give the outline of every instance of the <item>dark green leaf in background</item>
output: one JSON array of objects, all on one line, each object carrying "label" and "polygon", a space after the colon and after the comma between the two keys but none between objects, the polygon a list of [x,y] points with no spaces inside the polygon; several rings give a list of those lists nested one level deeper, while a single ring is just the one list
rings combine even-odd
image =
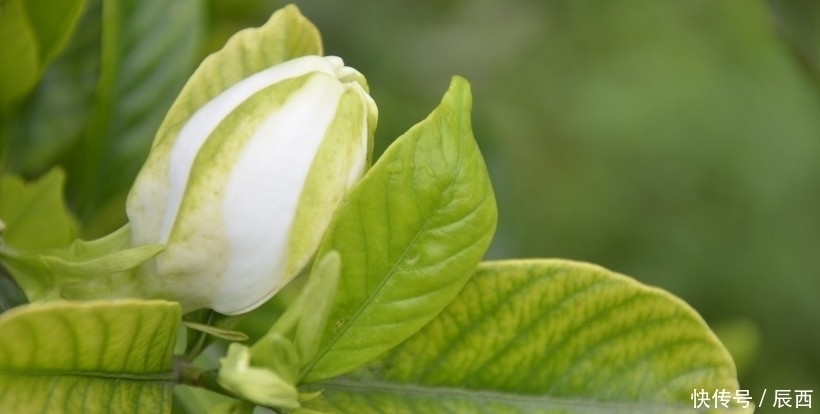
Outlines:
[{"label": "dark green leaf in background", "polygon": [[180,319],[180,309],[177,303],[129,300],[124,301],[57,302],[16,307],[0,317],[0,412],[12,414],[44,413],[123,414],[153,413],[168,414],[171,408],[171,393],[174,382],[172,355]]},{"label": "dark green leaf in background", "polygon": [[796,56],[805,66],[808,71],[815,77],[816,85],[820,88],[820,2],[813,0],[768,0],[772,12],[773,20],[782,37],[792,48]]},{"label": "dark green leaf in background", "polygon": [[429,117],[409,130],[390,147],[354,189],[338,211],[318,254],[333,250],[341,253],[342,269],[339,290],[316,358],[307,365],[305,381],[315,381],[344,373],[381,354],[411,335],[429,321],[455,297],[483,255],[494,233],[497,213],[494,196],[483,159],[474,140],[471,127],[472,102],[469,85],[464,79],[455,77],[441,103]]},{"label": "dark green leaf in background", "polygon": [[35,85],[47,65],[66,43],[84,6],[84,0],[65,0],[56,2],[48,0],[4,0],[0,5],[0,44],[0,110],[29,92]]},{"label": "dark green leaf in background", "polygon": [[36,48],[36,38],[31,27],[27,23],[25,16],[25,10],[22,0],[9,0],[2,4],[3,11],[0,15],[0,38],[4,39],[3,45],[0,49],[0,110],[7,106],[14,100],[25,94],[36,82],[36,75],[40,68]]},{"label": "dark green leaf in background", "polygon": [[52,167],[62,155],[76,143],[84,129],[93,105],[93,97],[100,71],[101,35],[101,5],[99,1],[91,1],[84,11],[74,32],[64,50],[46,69],[40,82],[27,99],[23,100],[6,121],[5,149],[7,153],[3,160],[6,170],[30,177],[37,176]]},{"label": "dark green leaf in background", "polygon": [[0,314],[14,307],[24,304],[28,302],[26,295],[18,285],[4,266],[0,263]]},{"label": "dark green leaf in background", "polygon": [[188,0],[107,1],[90,1],[79,27],[66,50],[46,72],[36,92],[2,122],[6,169],[36,177],[56,162],[65,165],[69,178],[67,192],[71,205],[82,222],[82,233],[88,236],[99,236],[123,224],[125,195],[145,157],[162,118],[192,69],[198,48],[202,19],[201,2]]},{"label": "dark green leaf in background", "polygon": [[[318,383],[306,389],[323,389],[322,395],[305,406],[327,412],[363,413],[688,413],[696,411],[691,397],[693,390],[725,391],[732,395],[738,389],[735,368],[730,355],[695,311],[676,297],[593,265],[561,260],[484,262],[455,300],[421,331],[374,362],[348,376]],[[751,413],[754,406],[744,409],[731,405],[720,413]]]},{"label": "dark green leaf in background", "polygon": [[[77,145],[66,162],[70,179],[71,200],[84,224],[100,226],[102,229],[91,229],[90,233],[102,233],[121,224],[124,219],[124,204],[125,196],[150,147],[150,143],[165,113],[190,72],[197,49],[201,20],[200,2],[186,0],[130,0],[115,2],[104,2],[102,8],[102,30],[99,80],[96,86],[90,118]],[[114,216],[96,217],[106,211]]]}]

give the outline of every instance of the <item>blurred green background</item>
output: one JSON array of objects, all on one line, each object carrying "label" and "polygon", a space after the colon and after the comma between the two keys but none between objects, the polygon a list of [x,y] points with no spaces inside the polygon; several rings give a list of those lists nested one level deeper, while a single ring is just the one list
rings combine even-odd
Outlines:
[{"label": "blurred green background", "polygon": [[[735,354],[741,385],[758,400],[764,389],[820,390],[820,81],[820,1],[777,0],[671,1],[486,0],[346,1],[307,0],[295,2],[322,32],[327,54],[339,55],[366,75],[380,110],[376,153],[434,108],[454,74],[465,76],[473,85],[475,134],[487,160],[499,204],[501,223],[487,258],[560,257],[596,263],[677,294],[699,311]],[[151,141],[151,133],[130,128],[126,117],[107,126],[129,132],[118,136],[113,158],[75,159],[85,144],[69,142],[71,119],[61,127],[64,143],[44,147],[35,137],[48,135],[30,126],[13,124],[11,131],[24,130],[34,138],[6,144],[5,169],[35,177],[56,162],[67,167],[69,197],[88,236],[102,233],[123,223],[122,198]],[[165,48],[152,37],[131,38],[132,57],[167,85],[142,116],[157,121],[196,63],[238,30],[261,24],[285,2],[269,0],[174,0],[166,19],[198,23],[190,31],[171,30],[190,53],[171,53],[167,59],[152,61]],[[85,18],[65,54],[106,55],[77,39],[99,28],[99,19]],[[101,70],[57,58],[55,65],[70,66],[61,73],[92,84]],[[26,99],[22,112],[48,114],[35,95]],[[137,95],[140,90],[120,81],[118,100]],[[47,71],[45,81],[60,84],[61,78]],[[161,76],[172,65],[179,75]],[[157,82],[150,75],[133,81]],[[81,117],[85,108],[72,106]],[[166,21],[159,28],[177,27]],[[757,412],[771,411],[768,403]]]}]

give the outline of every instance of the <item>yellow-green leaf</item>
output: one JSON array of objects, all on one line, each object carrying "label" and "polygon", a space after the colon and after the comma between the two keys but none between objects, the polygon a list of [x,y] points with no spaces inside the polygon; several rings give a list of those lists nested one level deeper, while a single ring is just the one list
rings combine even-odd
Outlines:
[{"label": "yellow-green leaf", "polygon": [[[325,392],[305,406],[329,412],[362,413],[677,413],[701,412],[693,407],[692,391],[704,389],[710,394],[724,389],[732,397],[738,388],[734,363],[729,354],[698,314],[681,300],[660,289],[644,286],[632,279],[592,265],[560,260],[501,261],[483,264],[455,300],[425,328],[381,358],[349,376],[314,385]],[[719,413],[751,413],[753,406],[743,410],[730,400],[730,408]]]},{"label": "yellow-green leaf", "polygon": [[439,313],[458,293],[483,256],[495,231],[497,212],[494,195],[483,158],[473,136],[471,125],[472,98],[469,84],[463,78],[455,77],[438,107],[425,119],[396,140],[352,191],[337,213],[319,250],[318,257],[331,250],[341,253],[342,266],[339,289],[317,355],[305,368],[305,381],[314,381],[345,373],[376,357],[412,335]]},{"label": "yellow-green leaf", "polygon": [[172,359],[173,350],[181,315],[179,305],[173,302],[126,300],[122,301],[56,302],[20,306],[0,315],[0,413],[81,413],[85,414],[130,413],[170,413],[172,389],[175,382]]}]

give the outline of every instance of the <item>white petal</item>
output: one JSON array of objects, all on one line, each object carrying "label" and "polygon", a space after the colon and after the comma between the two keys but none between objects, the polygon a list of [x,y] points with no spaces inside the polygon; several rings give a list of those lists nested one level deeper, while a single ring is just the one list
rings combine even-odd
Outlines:
[{"label": "white petal", "polygon": [[267,299],[278,289],[283,277],[290,231],[302,189],[317,151],[333,118],[344,87],[333,77],[321,74],[311,77],[280,109],[265,120],[240,155],[231,172],[224,201],[222,205],[228,241],[229,259],[220,290],[211,307],[222,313],[238,313]]},{"label": "white petal", "polygon": [[175,142],[168,161],[169,165],[168,198],[158,242],[163,244],[167,241],[175,220],[193,162],[202,145],[222,120],[239,105],[261,89],[286,79],[303,75],[310,72],[318,72],[336,75],[333,66],[324,58],[317,56],[304,56],[275,66],[244,79],[223,92],[201,108],[189,119],[181,130]]}]

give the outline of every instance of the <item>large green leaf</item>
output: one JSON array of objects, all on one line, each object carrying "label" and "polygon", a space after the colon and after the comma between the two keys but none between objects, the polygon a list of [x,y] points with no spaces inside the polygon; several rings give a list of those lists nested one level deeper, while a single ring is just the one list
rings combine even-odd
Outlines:
[{"label": "large green leaf", "polygon": [[68,0],[56,2],[48,0],[5,0],[0,6],[0,38],[4,40],[0,44],[0,108],[27,93],[36,83],[44,68],[65,44],[77,21],[84,4],[84,0]]},{"label": "large green leaf", "polygon": [[497,214],[494,196],[484,162],[472,134],[470,117],[471,97],[469,85],[464,79],[456,77],[439,105],[428,118],[413,127],[390,147],[354,189],[340,208],[320,248],[319,257],[329,250],[339,251],[343,260],[339,291],[317,355],[305,368],[305,381],[313,381],[344,373],[374,358],[410,336],[427,323],[451,301],[466,282],[487,248],[495,230]]},{"label": "large green leaf", "polygon": [[172,360],[172,354],[181,315],[179,306],[172,302],[127,300],[122,301],[72,302],[55,302],[17,307],[0,316],[0,397],[1,413],[170,413],[171,393],[175,382]]},{"label": "large green leaf", "polygon": [[[660,289],[646,287],[631,279],[592,265],[559,260],[531,260],[484,263],[456,299],[433,321],[401,345],[352,375],[316,384],[308,389],[324,389],[321,397],[305,404],[308,408],[347,413],[656,413],[696,412],[691,395],[694,390],[726,390],[732,397],[738,386],[732,358],[696,312],[680,300]],[[736,408],[719,412],[752,412],[752,405],[746,410]]]},{"label": "large green leaf", "polygon": [[187,0],[130,0],[103,2],[100,71],[89,121],[68,163],[69,175],[74,181],[71,196],[82,220],[87,223],[109,204],[114,204],[122,221],[125,195],[146,155],[152,138],[165,113],[190,72],[197,49],[201,18],[201,3]]},{"label": "large green leaf", "polygon": [[74,238],[76,234],[74,221],[68,212],[63,200],[64,173],[60,169],[55,169],[34,182],[26,183],[19,177],[8,175],[0,176],[0,220],[3,224],[0,233],[7,243],[19,249],[41,249],[63,247],[68,245]]}]

